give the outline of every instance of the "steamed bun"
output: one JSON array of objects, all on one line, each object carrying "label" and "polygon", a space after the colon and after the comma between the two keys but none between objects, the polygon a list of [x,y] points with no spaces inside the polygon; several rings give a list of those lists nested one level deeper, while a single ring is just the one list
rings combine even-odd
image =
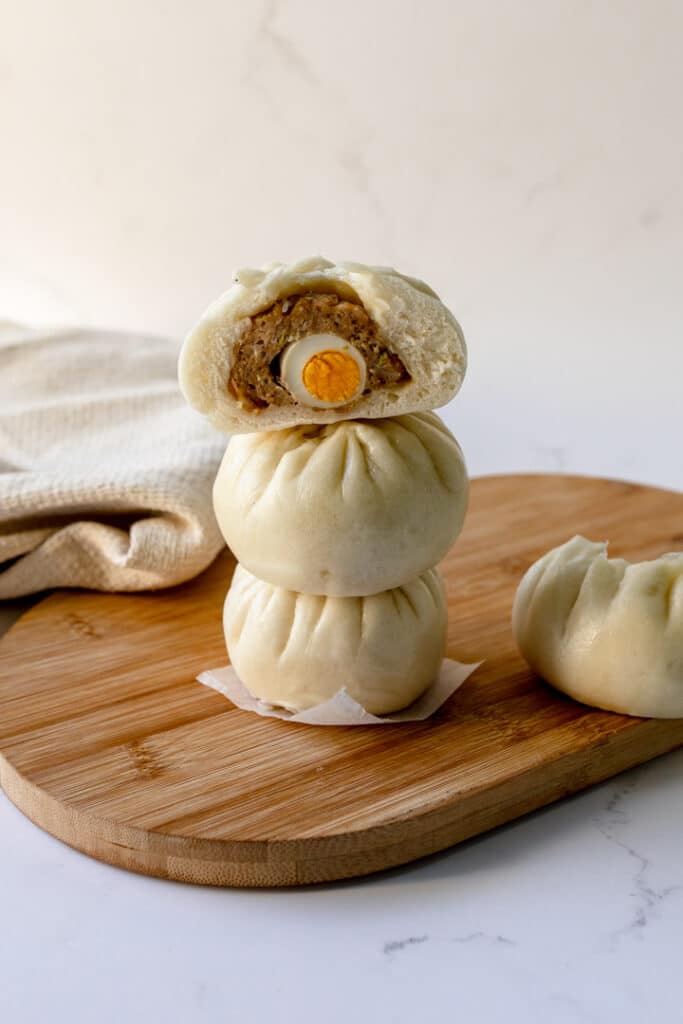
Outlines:
[{"label": "steamed bun", "polygon": [[579,536],[547,553],[529,569],[519,585],[513,609],[513,629],[518,646],[531,667],[556,688],[584,703],[630,715],[662,718],[683,717],[683,552],[665,555],[656,560],[632,564],[622,559],[607,559],[605,543],[593,543]]},{"label": "steamed bun", "polygon": [[[188,402],[220,430],[231,433],[271,430],[306,423],[328,423],[350,418],[381,417],[437,408],[449,401],[460,388],[466,369],[466,348],[462,332],[454,317],[427,284],[388,268],[345,262],[336,264],[316,256],[290,265],[275,262],[259,270],[247,269],[236,272],[234,286],[211,304],[185,341],[179,361],[179,383]],[[333,358],[310,362],[310,389],[302,390],[307,375],[292,377],[302,351],[292,351],[289,368],[283,358],[292,344],[299,346],[313,338],[322,358],[342,340],[347,343]],[[294,307],[300,299],[307,308],[298,319]]]},{"label": "steamed bun", "polygon": [[461,530],[467,506],[468,480],[461,449],[443,422],[432,412],[376,420],[344,421],[336,424],[300,426],[273,432],[236,435],[230,441],[214,485],[214,507],[219,526],[234,555],[251,573],[273,584],[306,593],[338,596],[367,595],[399,586],[440,561]]},{"label": "steamed bun", "polygon": [[301,594],[262,582],[238,564],[224,606],[224,628],[230,659],[239,677],[255,698],[297,712],[326,701],[343,688],[371,714],[386,714],[405,708],[424,692],[437,675],[445,650],[447,622],[443,584],[435,568],[396,589],[366,597],[329,597]]}]

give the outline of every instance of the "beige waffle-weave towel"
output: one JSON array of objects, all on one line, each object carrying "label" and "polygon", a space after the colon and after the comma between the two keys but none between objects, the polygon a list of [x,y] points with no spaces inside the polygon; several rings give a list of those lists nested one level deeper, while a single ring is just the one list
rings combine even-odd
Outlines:
[{"label": "beige waffle-weave towel", "polygon": [[176,382],[177,343],[164,339],[90,329],[35,331],[0,322],[0,598],[15,597],[53,587],[83,587],[101,590],[135,590],[170,586],[194,576],[209,565],[223,545],[212,511],[211,487],[226,441],[185,404]]}]

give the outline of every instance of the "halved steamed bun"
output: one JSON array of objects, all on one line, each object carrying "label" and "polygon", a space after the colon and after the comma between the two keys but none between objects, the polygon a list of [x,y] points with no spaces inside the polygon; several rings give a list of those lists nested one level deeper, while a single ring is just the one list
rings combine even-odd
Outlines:
[{"label": "halved steamed bun", "polygon": [[328,597],[303,594],[269,585],[238,565],[224,607],[224,628],[229,655],[235,671],[252,695],[266,702],[297,712],[326,701],[343,688],[370,713],[381,715],[400,710],[415,701],[435,679],[445,652],[447,619],[443,584],[435,568],[396,589],[366,597]]},{"label": "halved steamed bun", "polygon": [[461,449],[444,423],[434,413],[420,413],[384,419],[343,421],[335,424],[298,426],[278,431],[237,435],[230,440],[213,488],[214,507],[219,526],[234,555],[251,573],[275,585],[307,593],[342,596],[371,594],[401,585],[441,560],[461,530],[468,501],[468,477]]},{"label": "halved steamed bun", "polygon": [[466,349],[462,331],[451,313],[426,284],[387,268],[351,263],[334,264],[321,258],[310,258],[291,265],[272,264],[260,270],[238,270],[235,285],[210,306],[184,343],[179,362],[180,386],[190,405],[207,416],[219,430],[236,433],[287,427],[304,423],[325,423],[352,418],[373,418],[438,408],[458,392],[466,369]]},{"label": "halved steamed bun", "polygon": [[518,646],[531,667],[549,683],[579,701],[608,710],[636,716],[670,718],[683,717],[683,552],[668,554],[656,560],[631,564],[622,559],[607,559],[605,543],[593,543],[579,536],[543,555],[525,574],[517,591],[513,612],[513,629]]}]

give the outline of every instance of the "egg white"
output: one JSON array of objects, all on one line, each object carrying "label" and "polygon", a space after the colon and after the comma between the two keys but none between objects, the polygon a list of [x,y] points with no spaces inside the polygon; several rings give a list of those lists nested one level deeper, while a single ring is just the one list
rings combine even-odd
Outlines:
[{"label": "egg white", "polygon": [[[290,344],[282,353],[280,365],[280,376],[283,384],[294,398],[302,404],[315,408],[331,408],[346,405],[361,395],[365,387],[367,373],[365,360],[359,350],[344,339],[331,334],[313,334]],[[310,394],[303,382],[303,374],[304,368],[310,359],[317,354],[331,350],[343,352],[354,360],[359,370],[360,376],[359,384],[353,395],[340,401],[327,401]]]}]

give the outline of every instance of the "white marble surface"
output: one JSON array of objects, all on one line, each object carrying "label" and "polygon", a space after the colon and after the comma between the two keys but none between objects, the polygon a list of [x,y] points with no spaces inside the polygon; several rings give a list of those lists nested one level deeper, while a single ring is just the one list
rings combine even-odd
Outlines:
[{"label": "white marble surface", "polygon": [[[78,321],[182,335],[206,302],[227,285],[233,266],[315,252],[393,264],[428,278],[460,317],[470,344],[470,372],[461,396],[444,414],[463,444],[472,473],[525,469],[602,473],[683,488],[681,442],[683,203],[682,62],[683,7],[676,3],[575,4],[574,0],[501,2],[350,0],[343,5],[295,0],[147,4],[25,0],[4,10],[0,46],[0,314],[37,322]],[[236,892],[193,889],[125,874],[74,853],[34,828],[0,797],[0,1017],[11,1022],[157,1020],[168,1022],[290,1019],[428,1021],[604,1022],[678,1019],[683,880],[682,755],[678,753],[433,859],[372,880],[293,892]]]},{"label": "white marble surface", "polygon": [[517,1021],[531,1023],[680,1020],[680,946],[683,905],[681,751],[430,860],[370,880],[291,891],[234,891],[191,888],[124,873],[74,853],[32,826],[5,800],[0,801],[0,977],[0,1002],[5,1020],[118,1024],[122,1020],[178,1022],[281,1019],[346,1024],[351,1020],[442,1022],[461,1018],[479,1021]]}]

